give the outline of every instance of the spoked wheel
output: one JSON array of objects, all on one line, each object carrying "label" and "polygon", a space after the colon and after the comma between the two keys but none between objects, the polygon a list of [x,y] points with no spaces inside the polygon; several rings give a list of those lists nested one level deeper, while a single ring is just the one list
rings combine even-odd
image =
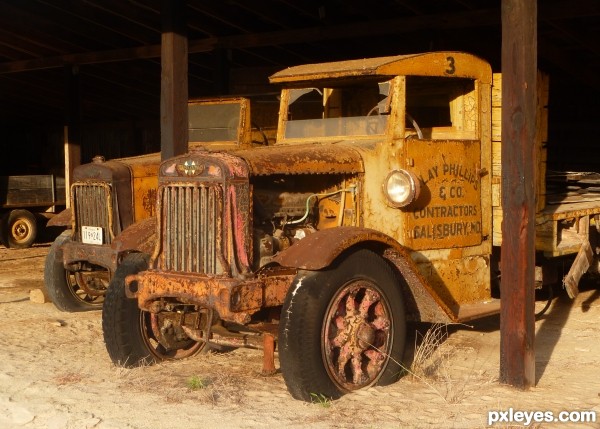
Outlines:
[{"label": "spoked wheel", "polygon": [[109,281],[109,274],[108,270],[96,270],[98,271],[82,272],[67,272],[68,280],[70,287],[69,289],[76,299],[87,305],[100,308],[103,302],[104,296],[108,287]]},{"label": "spoked wheel", "polygon": [[[187,334],[184,327],[183,314],[177,313],[164,313],[154,314],[143,311],[139,311],[140,317],[140,332],[144,343],[157,361],[177,359],[184,359],[195,355],[207,347],[205,342],[192,340]],[[213,319],[206,313],[187,314],[190,323],[195,324],[199,321],[206,327]],[[193,332],[208,332],[206,329],[204,330],[193,330]],[[206,334],[204,338],[209,337]]]},{"label": "spoked wheel", "polygon": [[282,309],[279,337],[279,354],[282,373],[289,391],[295,398],[310,401],[315,394],[336,398],[347,392],[378,384],[388,384],[397,380],[401,374],[406,328],[400,280],[385,260],[368,250],[360,250],[346,257],[336,268],[319,272],[300,272],[290,288]]},{"label": "spoked wheel", "polygon": [[387,360],[391,347],[391,336],[389,330],[392,324],[392,315],[388,304],[376,284],[369,280],[360,279],[343,286],[333,299],[330,306],[326,312],[324,323],[324,331],[322,336],[324,357],[327,372],[334,382],[343,390],[353,390],[368,386],[376,382]]},{"label": "spoked wheel", "polygon": [[137,300],[127,298],[125,294],[125,277],[145,270],[148,266],[148,255],[137,253],[127,256],[118,267],[106,293],[102,316],[102,325],[105,344],[111,360],[116,364],[127,367],[131,367],[150,364],[170,359],[180,359],[192,356],[208,349],[207,341],[196,341],[191,339],[184,330],[184,326],[189,327],[194,332],[208,332],[212,319],[208,313],[183,313],[167,312],[155,314],[139,310]]},{"label": "spoked wheel", "polygon": [[61,311],[70,312],[84,311],[101,309],[104,295],[108,285],[109,277],[108,271],[72,272],[64,269],[62,246],[71,239],[71,230],[66,230],[53,243],[46,258],[45,264],[44,277],[46,289],[54,305]]}]

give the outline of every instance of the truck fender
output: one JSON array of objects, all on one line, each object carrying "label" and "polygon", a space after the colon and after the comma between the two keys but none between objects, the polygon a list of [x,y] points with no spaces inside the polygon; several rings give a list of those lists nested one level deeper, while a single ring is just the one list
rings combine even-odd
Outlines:
[{"label": "truck fender", "polygon": [[151,255],[154,251],[156,240],[156,217],[151,217],[138,222],[128,227],[119,234],[112,242],[111,247],[116,254],[121,255],[133,251],[145,253]]},{"label": "truck fender", "polygon": [[293,268],[310,271],[316,271],[328,268],[343,252],[356,248],[368,248],[375,251],[392,264],[397,270],[402,279],[401,284],[406,307],[406,313],[409,320],[443,323],[451,322],[454,314],[420,273],[417,266],[410,256],[410,251],[391,237],[376,230],[360,227],[344,226],[318,231],[308,235],[298,242],[273,257],[273,262],[285,267]]},{"label": "truck fender", "polygon": [[67,208],[49,219],[46,225],[48,227],[71,227],[72,217],[72,212],[71,208]]}]

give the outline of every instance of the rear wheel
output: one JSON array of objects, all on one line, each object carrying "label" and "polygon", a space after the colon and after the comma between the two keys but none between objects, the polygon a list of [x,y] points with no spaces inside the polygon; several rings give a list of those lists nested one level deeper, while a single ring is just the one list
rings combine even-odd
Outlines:
[{"label": "rear wheel", "polygon": [[402,294],[398,277],[385,260],[368,250],[360,250],[346,257],[336,268],[318,272],[300,272],[289,289],[282,311],[278,341],[281,370],[288,389],[294,398],[309,401],[316,395],[337,398],[344,393],[375,385],[383,385],[396,381],[402,373],[402,361],[406,332],[406,326]]},{"label": "rear wheel", "polygon": [[45,262],[44,278],[47,292],[53,303],[59,310],[67,312],[75,312],[101,309],[104,295],[108,283],[109,271],[72,272],[64,269],[62,247],[66,242],[70,241],[71,231],[67,230],[57,237],[50,249]]},{"label": "rear wheel", "polygon": [[206,313],[191,314],[162,312],[155,314],[140,310],[136,299],[127,298],[125,294],[125,276],[136,274],[147,269],[149,257],[145,254],[135,253],[127,256],[118,267],[111,281],[105,297],[102,316],[102,325],[105,344],[111,360],[116,364],[127,367],[132,367],[150,364],[170,359],[181,359],[189,357],[207,349],[207,343],[191,340],[184,331],[184,326],[189,323],[189,328],[199,332],[198,325],[203,323],[204,327],[212,322]]},{"label": "rear wheel", "polygon": [[34,242],[36,238],[38,229],[35,215],[27,210],[13,210],[3,216],[0,225],[0,239],[6,247],[19,249],[30,247]]}]

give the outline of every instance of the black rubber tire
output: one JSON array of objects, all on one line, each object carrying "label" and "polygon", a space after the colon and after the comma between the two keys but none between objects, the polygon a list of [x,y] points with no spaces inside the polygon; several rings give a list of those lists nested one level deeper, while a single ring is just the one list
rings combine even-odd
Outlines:
[{"label": "black rubber tire", "polygon": [[21,249],[30,247],[35,241],[38,231],[37,220],[34,214],[26,210],[19,209],[11,211],[4,215],[0,223],[0,240],[7,248]]},{"label": "black rubber tire", "polygon": [[330,310],[337,308],[333,304],[343,292],[353,285],[364,284],[371,285],[385,307],[389,316],[390,328],[387,339],[384,363],[368,385],[384,385],[397,381],[403,372],[402,363],[406,334],[406,322],[404,306],[400,283],[401,279],[385,260],[371,251],[363,249],[348,255],[336,266],[328,270],[316,272],[302,271],[298,273],[287,294],[282,310],[278,336],[280,366],[287,388],[294,398],[306,401],[314,400],[314,395],[335,399],[347,392],[368,386],[342,386],[334,380],[327,369],[326,344],[326,319],[332,314]]},{"label": "black rubber tire", "polygon": [[108,353],[112,361],[119,366],[132,367],[155,364],[158,360],[151,352],[141,334],[141,313],[136,300],[127,298],[125,294],[125,276],[132,274],[136,274],[148,268],[149,256],[142,253],[134,253],[126,256],[118,267],[110,283],[105,297],[102,315],[102,325],[104,340]]},{"label": "black rubber tire", "polygon": [[96,310],[102,309],[102,300],[87,301],[78,296],[74,288],[76,284],[73,273],[69,273],[64,267],[63,262],[63,258],[62,245],[70,240],[72,235],[71,230],[66,230],[57,237],[51,246],[45,261],[44,276],[45,285],[48,295],[55,306],[58,310],[66,312],[78,312]]}]

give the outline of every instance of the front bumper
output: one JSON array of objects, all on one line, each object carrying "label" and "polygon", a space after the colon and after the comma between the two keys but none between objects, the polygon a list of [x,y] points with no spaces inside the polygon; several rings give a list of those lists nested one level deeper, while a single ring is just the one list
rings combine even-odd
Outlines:
[{"label": "front bumper", "polygon": [[111,274],[115,272],[118,260],[118,252],[113,249],[110,245],[98,245],[81,243],[81,242],[68,241],[62,246],[63,258],[63,262],[66,269],[67,269],[77,263],[83,261],[106,268]]},{"label": "front bumper", "polygon": [[249,324],[252,314],[264,308],[277,306],[282,304],[290,284],[293,279],[293,274],[285,274],[261,276],[250,279],[236,279],[225,277],[211,277],[206,275],[194,273],[165,272],[149,270],[133,275],[127,276],[125,292],[128,298],[137,298],[139,308],[145,311],[156,313],[163,310],[168,303],[177,303],[197,305],[201,307],[215,309],[221,319],[241,324]]}]

